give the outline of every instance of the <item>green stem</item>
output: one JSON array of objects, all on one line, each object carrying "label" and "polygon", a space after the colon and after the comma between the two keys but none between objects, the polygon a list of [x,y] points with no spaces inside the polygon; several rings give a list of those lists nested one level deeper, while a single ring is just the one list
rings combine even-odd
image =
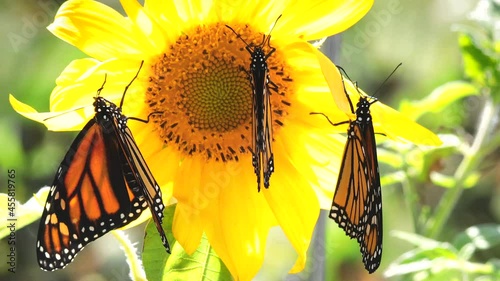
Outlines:
[{"label": "green stem", "polygon": [[405,172],[405,176],[401,182],[403,191],[403,195],[405,199],[406,204],[410,209],[413,221],[414,228],[416,233],[421,233],[421,226],[419,222],[419,208],[417,192],[413,185],[411,180],[409,178],[408,167],[404,167]]},{"label": "green stem", "polygon": [[436,238],[441,232],[445,224],[454,208],[462,193],[464,187],[462,183],[476,167],[480,161],[478,154],[490,131],[491,121],[495,119],[496,110],[493,101],[489,98],[487,98],[480,117],[477,132],[472,145],[469,150],[464,152],[464,157],[457,169],[454,176],[457,183],[455,187],[447,190],[441,199],[434,212],[434,216],[429,219],[428,223],[430,224],[426,236],[432,238]]},{"label": "green stem", "polygon": [[115,237],[121,245],[124,252],[126,256],[126,260],[130,267],[130,276],[132,280],[137,281],[147,280],[145,272],[143,268],[141,260],[137,254],[137,250],[133,243],[129,239],[125,233],[121,230],[116,230],[110,231]]}]

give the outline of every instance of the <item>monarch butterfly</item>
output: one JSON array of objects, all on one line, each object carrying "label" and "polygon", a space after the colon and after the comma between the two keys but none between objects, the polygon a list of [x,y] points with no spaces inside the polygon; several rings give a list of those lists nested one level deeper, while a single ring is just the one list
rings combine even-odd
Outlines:
[{"label": "monarch butterfly", "polygon": [[[344,151],[335,193],[329,215],[345,232],[349,237],[357,239],[365,268],[369,273],[373,273],[379,266],[381,261],[383,232],[382,219],[382,198],[378,163],[374,130],[369,107],[378,100],[372,97],[370,102],[368,97],[360,96],[355,111],[344,85],[344,92],[349,102],[351,112],[356,115],[356,119],[337,123],[331,122],[329,118],[323,114],[333,126],[349,124],[347,132],[347,140]],[[311,112],[311,114],[322,114],[322,113]],[[341,71],[345,72],[342,68],[338,67]]]},{"label": "monarch butterfly", "polygon": [[57,171],[44,208],[39,227],[36,248],[38,263],[43,270],[52,271],[63,268],[73,261],[74,257],[88,244],[114,229],[122,227],[139,217],[143,210],[149,207],[153,218],[167,252],[171,251],[162,226],[163,211],[164,207],[161,195],[161,191],[136,144],[130,130],[127,126],[127,120],[131,119],[146,122],[150,121],[131,117],[124,116],[121,111],[127,89],[138,76],[138,72],[125,89],[119,107],[99,95],[106,82],[106,77],[94,100],[95,115],[79,133],[66,154]]},{"label": "monarch butterfly", "polygon": [[[246,46],[246,50],[250,53],[251,57],[250,71],[247,73],[252,86],[253,92],[252,146],[252,163],[257,179],[258,192],[261,187],[261,177],[264,177],[264,187],[269,188],[271,175],[274,171],[274,158],[272,150],[272,118],[270,98],[271,90],[277,91],[277,85],[270,80],[267,59],[277,50],[270,46],[270,36],[263,35],[263,39],[260,45],[249,44],[233,29],[230,26],[226,25]],[[267,43],[270,50],[267,55],[263,49]],[[281,14],[276,20],[275,25],[281,16]]]}]

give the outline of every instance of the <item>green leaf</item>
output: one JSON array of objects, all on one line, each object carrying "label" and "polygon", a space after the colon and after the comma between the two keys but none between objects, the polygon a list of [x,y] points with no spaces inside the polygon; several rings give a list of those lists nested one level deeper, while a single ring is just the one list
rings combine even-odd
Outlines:
[{"label": "green leaf", "polygon": [[415,273],[424,270],[430,269],[432,265],[427,259],[416,259],[416,261],[411,262],[407,261],[397,262],[391,263],[387,269],[384,273],[385,278],[386,277],[390,277],[408,274],[411,273]]},{"label": "green leaf", "polygon": [[168,240],[171,246],[172,255],[167,254],[159,238],[157,230],[154,223],[150,222],[146,229],[146,235],[144,243],[143,262],[148,280],[196,280],[201,281],[205,280],[214,281],[232,280],[232,276],[221,260],[216,254],[212,248],[207,238],[203,236],[198,248],[192,255],[188,255],[172,235],[172,225],[176,204],[167,207],[164,212],[163,228],[166,232]]},{"label": "green leaf", "polygon": [[[438,248],[422,249],[420,248],[414,249],[404,253],[393,261],[384,274],[386,277],[413,273],[434,268],[444,261],[449,261],[454,262],[458,260],[456,254],[452,248]],[[441,245],[445,245],[445,243],[441,243]]]},{"label": "green leaf", "polygon": [[500,224],[483,224],[471,227],[470,227],[463,232],[456,236],[453,242],[453,245],[458,248],[461,248],[468,244],[472,245],[477,249],[483,249],[481,250],[489,249],[498,245],[500,245]]},{"label": "green leaf", "polygon": [[471,244],[467,244],[459,250],[458,255],[460,259],[466,260],[470,260],[475,252],[476,248],[472,245]]},{"label": "green leaf", "polygon": [[475,86],[470,83],[463,81],[454,81],[452,82],[448,82],[432,91],[427,97],[419,101],[414,101],[402,100],[400,107],[400,111],[411,119],[416,120],[422,115],[429,112],[438,113],[448,106],[452,103],[462,98],[473,95],[477,95],[480,91]]},{"label": "green leaf", "polygon": [[392,230],[391,235],[402,240],[404,240],[411,243],[416,246],[423,249],[430,249],[438,247],[442,243],[438,241],[433,239],[427,238],[418,234],[401,231],[393,231]]},{"label": "green leaf", "polygon": [[484,32],[472,31],[468,29],[464,29],[462,33],[459,34],[459,43],[462,50],[462,54],[464,62],[465,73],[472,81],[485,88],[485,92],[491,95],[496,103],[500,103],[500,55],[496,49],[498,42],[494,43],[495,40],[492,35],[488,36],[482,36],[490,33]]},{"label": "green leaf", "polygon": [[494,276],[499,276],[498,269],[494,264],[488,263],[483,264],[465,261],[465,260],[441,258],[440,257],[431,260],[427,259],[422,259],[406,263],[392,263],[388,268],[384,274],[386,277],[390,277],[394,276],[420,272],[419,277],[415,280],[463,280],[465,274],[482,274],[487,279],[472,279],[475,280],[499,280],[496,278],[490,278]]},{"label": "green leaf", "polygon": [[489,0],[482,0],[478,5],[471,18],[475,18],[480,25],[459,25],[459,43],[462,49],[465,73],[474,83],[480,85],[484,93],[492,96],[495,103],[500,103],[500,42],[498,39],[498,20],[500,19],[499,6],[493,2],[486,4]]},{"label": "green leaf", "polygon": [[[146,228],[146,232],[144,242],[144,247],[142,257],[144,267],[148,280],[162,280],[164,273],[164,269],[170,254],[167,253],[160,239],[156,226],[151,219]],[[167,206],[164,211],[164,216],[162,225],[171,247],[176,243],[172,233],[172,226],[176,205],[175,203],[174,205]]]},{"label": "green leaf", "polygon": [[387,277],[410,274],[418,274],[420,278],[425,277],[424,280],[456,280],[450,276],[457,274],[458,278],[464,274],[478,274],[489,277],[494,276],[500,276],[499,266],[495,264],[495,260],[484,263],[477,263],[469,261],[474,252],[474,247],[478,249],[488,249],[500,244],[500,224],[486,224],[469,228],[463,233],[458,236],[453,244],[442,242],[424,237],[416,234],[398,231],[392,231],[392,235],[409,242],[417,246],[417,248],[404,253],[392,262],[384,274]]},{"label": "green leaf", "polygon": [[493,58],[488,55],[487,50],[477,42],[474,39],[473,34],[463,33],[459,33],[458,42],[462,51],[463,61],[464,59],[465,74],[473,81],[481,85],[486,85],[486,73],[489,72],[497,67]]},{"label": "green leaf", "polygon": [[198,249],[191,255],[187,254],[179,243],[176,243],[173,248],[171,257],[168,259],[165,271],[165,275],[163,280],[189,280],[228,281],[232,280],[232,276],[221,260],[214,251],[205,235],[203,235]]}]

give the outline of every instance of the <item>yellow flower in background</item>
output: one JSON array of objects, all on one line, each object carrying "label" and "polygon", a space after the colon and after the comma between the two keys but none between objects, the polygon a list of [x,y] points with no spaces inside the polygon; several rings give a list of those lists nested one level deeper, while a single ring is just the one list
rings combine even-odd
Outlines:
[{"label": "yellow flower in background", "polygon": [[[368,12],[374,1],[158,1],[146,0],[143,7],[135,0],[121,0],[127,17],[99,2],[74,0],[63,4],[48,29],[60,38],[75,46],[91,57],[72,61],[58,78],[50,99],[50,113],[40,113],[11,97],[11,106],[26,117],[43,123],[51,130],[79,130],[94,114],[92,103],[98,89],[107,74],[107,81],[101,95],[117,104],[143,59],[145,63],[138,77],[128,90],[122,110],[126,116],[144,118],[151,112],[164,112],[148,124],[132,121],[128,123],[149,166],[162,189],[173,188],[171,192],[178,202],[173,225],[174,236],[187,253],[194,253],[204,232],[211,245],[237,280],[251,280],[263,264],[266,240],[270,228],[280,225],[298,254],[297,262],[290,272],[298,272],[304,268],[307,251],[320,207],[329,209],[345,141],[337,132],[345,133],[345,128],[337,128],[310,116],[310,111],[323,112],[333,120],[345,121],[350,116],[341,100],[346,101],[339,74],[334,65],[307,42],[338,33],[347,29]],[[231,26],[247,42],[259,43],[282,14],[272,32],[270,45],[277,50],[268,60],[270,78],[278,87],[278,92],[271,95],[273,114],[273,147],[275,166],[269,189],[258,191],[251,160],[252,90],[247,75],[241,68],[248,69],[250,62],[245,46],[225,25]],[[411,121],[407,122],[389,108],[378,102],[372,106],[376,132],[379,125],[388,137],[403,138],[416,143],[436,144],[435,136]],[[351,84],[346,84],[351,95],[359,95]],[[422,132],[418,136],[404,133],[416,131]],[[380,122],[377,118],[389,117]]]}]

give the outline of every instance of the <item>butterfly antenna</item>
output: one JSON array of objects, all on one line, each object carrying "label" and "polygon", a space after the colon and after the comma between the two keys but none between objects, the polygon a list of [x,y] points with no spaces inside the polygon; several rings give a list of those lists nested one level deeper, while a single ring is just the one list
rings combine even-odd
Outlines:
[{"label": "butterfly antenna", "polygon": [[391,77],[402,64],[403,63],[399,63],[395,68],[389,75],[381,84],[377,90],[375,91],[374,96],[376,95],[385,84]]},{"label": "butterfly antenna", "polygon": [[244,40],[240,34],[236,32],[233,28],[228,25],[224,25],[228,28],[238,37],[236,38],[239,38],[246,46],[250,46],[250,44],[249,44]]},{"label": "butterfly antenna", "polygon": [[331,125],[335,126],[339,125],[334,123],[333,123],[327,115],[321,112],[311,112],[308,114],[313,115],[320,115],[324,116]]},{"label": "butterfly antenna", "polygon": [[267,40],[267,42],[268,46],[271,47],[270,44],[270,42],[271,34],[275,27],[278,21],[282,16],[282,15],[281,13],[275,21],[268,34],[267,39],[266,37],[262,45],[264,45]]},{"label": "butterfly antenna", "polygon": [[[351,78],[349,77],[347,73],[341,66],[335,65],[338,69],[341,75],[341,79],[343,87],[344,93],[349,103],[350,108],[352,113],[354,113],[354,107],[348,93],[347,92],[345,85],[344,78],[343,76],[345,76],[346,77],[353,83],[357,90],[359,95],[358,85],[357,87],[357,82],[353,82]],[[341,74],[343,73],[343,75]]]},{"label": "butterfly antenna", "polygon": [[101,86],[97,91],[97,96],[99,96],[104,87],[104,86],[106,83],[107,77],[107,73],[105,73],[104,78],[103,84]]},{"label": "butterfly antenna", "polygon": [[123,108],[122,107],[124,101],[125,95],[126,94],[128,89],[138,76],[142,68],[144,61],[141,61],[140,67],[139,68],[137,72],[130,82],[125,88],[120,104],[119,108]]},{"label": "butterfly antenna", "polygon": [[339,71],[343,73],[340,74],[344,73],[342,74],[347,77],[352,83],[357,85],[357,83],[352,80],[347,73],[341,66],[335,65],[339,70]]},{"label": "butterfly antenna", "polygon": [[151,112],[147,117],[147,119],[144,119],[136,117],[127,117],[127,120],[132,120],[139,121],[145,123],[149,123],[150,121],[151,116],[158,115],[160,115],[164,113],[163,111],[153,111],[155,112]]}]

